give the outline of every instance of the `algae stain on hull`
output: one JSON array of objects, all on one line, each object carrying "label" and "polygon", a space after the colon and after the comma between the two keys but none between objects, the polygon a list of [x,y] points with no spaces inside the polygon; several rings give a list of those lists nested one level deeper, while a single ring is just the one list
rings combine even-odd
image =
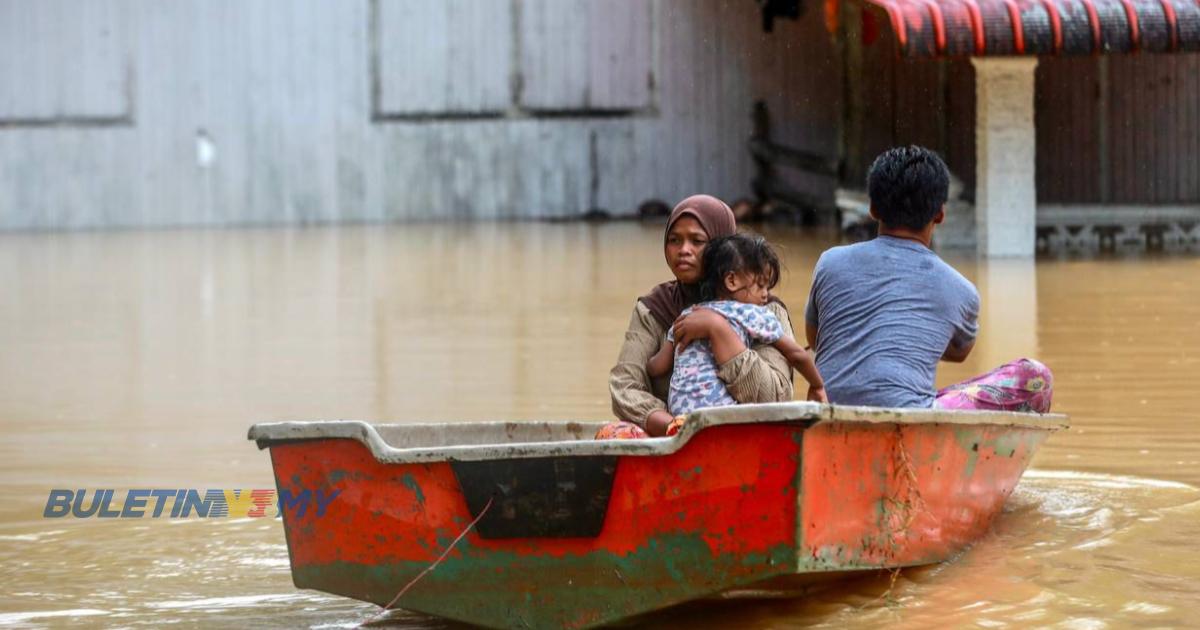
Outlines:
[{"label": "algae stain on hull", "polygon": [[406,473],[401,478],[401,483],[413,492],[419,505],[425,505],[425,496],[418,482],[411,475]]},{"label": "algae stain on hull", "polygon": [[[699,535],[665,535],[652,538],[638,550],[624,555],[599,550],[580,555],[554,556],[522,555],[472,546],[465,541],[433,571],[422,577],[394,607],[491,627],[578,628],[599,625],[787,573],[795,548],[782,544],[750,557],[730,553],[716,554]],[[294,567],[296,585],[384,605],[392,600],[401,588],[430,565],[426,562],[405,561],[376,565],[340,562]]]}]

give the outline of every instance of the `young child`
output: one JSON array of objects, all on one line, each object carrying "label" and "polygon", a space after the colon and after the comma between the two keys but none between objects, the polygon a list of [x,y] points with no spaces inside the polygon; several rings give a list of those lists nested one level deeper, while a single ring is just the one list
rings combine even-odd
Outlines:
[{"label": "young child", "polygon": [[[778,257],[768,243],[760,236],[737,234],[713,239],[704,249],[701,267],[704,275],[701,285],[702,302],[683,311],[683,315],[696,308],[710,309],[723,316],[747,347],[755,343],[773,344],[793,367],[803,375],[810,385],[809,399],[827,402],[823,382],[811,355],[793,339],[785,336],[782,324],[765,306],[769,299],[769,291],[778,283],[780,268]],[[652,378],[662,376],[672,371],[668,402],[669,412],[677,418],[668,431],[668,436],[677,431],[682,422],[681,417],[699,408],[738,404],[718,376],[718,367],[708,340],[696,341],[683,348],[676,348],[672,329],[668,329],[664,342],[658,353],[649,359],[647,369]]]}]

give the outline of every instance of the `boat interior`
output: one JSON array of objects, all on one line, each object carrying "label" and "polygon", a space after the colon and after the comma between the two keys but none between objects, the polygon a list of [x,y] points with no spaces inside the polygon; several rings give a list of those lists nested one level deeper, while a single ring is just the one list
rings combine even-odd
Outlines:
[{"label": "boat interior", "polygon": [[592,439],[597,431],[607,423],[600,421],[510,421],[506,422],[459,422],[449,423],[379,424],[374,425],[380,436],[387,444],[395,448],[427,448],[448,446],[554,442]]}]

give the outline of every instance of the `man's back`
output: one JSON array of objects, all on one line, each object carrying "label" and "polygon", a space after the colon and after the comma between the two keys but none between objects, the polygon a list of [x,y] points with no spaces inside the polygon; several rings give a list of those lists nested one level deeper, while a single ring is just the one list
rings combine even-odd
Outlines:
[{"label": "man's back", "polygon": [[832,403],[894,407],[931,407],[935,398],[934,381],[937,363],[953,339],[958,346],[974,342],[980,299],[974,285],[919,242],[882,235],[872,241],[830,249],[817,262],[806,314],[807,323],[817,326],[816,361]]}]

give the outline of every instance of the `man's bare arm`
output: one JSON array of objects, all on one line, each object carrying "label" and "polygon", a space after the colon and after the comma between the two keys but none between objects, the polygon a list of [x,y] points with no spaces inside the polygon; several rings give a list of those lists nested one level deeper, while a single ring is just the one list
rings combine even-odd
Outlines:
[{"label": "man's bare arm", "polygon": [[973,341],[962,346],[956,346],[952,340],[947,347],[941,358],[944,361],[956,363],[962,363],[969,355],[973,349],[975,342]]},{"label": "man's bare arm", "polygon": [[815,348],[817,344],[818,332],[818,327],[811,323],[806,322],[805,329],[805,334],[808,347]]}]

